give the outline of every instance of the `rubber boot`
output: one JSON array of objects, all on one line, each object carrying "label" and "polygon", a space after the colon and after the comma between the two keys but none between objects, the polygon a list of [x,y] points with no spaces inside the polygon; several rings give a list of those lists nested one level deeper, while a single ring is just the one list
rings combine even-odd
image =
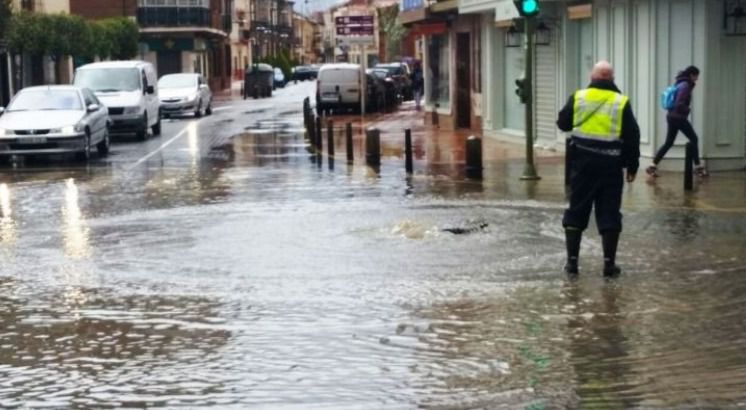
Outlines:
[{"label": "rubber boot", "polygon": [[617,250],[620,234],[620,232],[606,232],[602,234],[602,242],[604,257],[604,268],[603,275],[608,278],[619,276],[621,273],[621,269],[617,267],[615,261]]},{"label": "rubber boot", "polygon": [[564,269],[565,273],[570,276],[577,276],[579,272],[578,263],[582,236],[582,232],[581,230],[568,227],[565,231],[567,254],[567,262]]}]

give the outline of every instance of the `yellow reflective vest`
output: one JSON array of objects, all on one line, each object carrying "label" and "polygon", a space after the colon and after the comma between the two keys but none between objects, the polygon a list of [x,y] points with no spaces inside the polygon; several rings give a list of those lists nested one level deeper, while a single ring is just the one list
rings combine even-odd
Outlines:
[{"label": "yellow reflective vest", "polygon": [[577,138],[607,142],[619,141],[622,134],[623,113],[629,98],[617,92],[595,88],[578,90],[574,95],[573,120],[573,126],[572,135]]}]

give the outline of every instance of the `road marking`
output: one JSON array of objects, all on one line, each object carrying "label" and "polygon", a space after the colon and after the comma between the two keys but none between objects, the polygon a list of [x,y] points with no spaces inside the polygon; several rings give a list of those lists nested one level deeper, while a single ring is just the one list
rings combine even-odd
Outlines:
[{"label": "road marking", "polygon": [[218,111],[229,109],[233,108],[233,106],[223,106],[219,107],[213,108],[213,112]]},{"label": "road marking", "polygon": [[196,127],[199,121],[192,121],[183,129],[176,135],[164,143],[157,149],[149,153],[135,162],[132,166],[127,169],[130,171],[145,162],[153,156],[163,150],[178,139],[180,138],[189,131],[190,127]]}]

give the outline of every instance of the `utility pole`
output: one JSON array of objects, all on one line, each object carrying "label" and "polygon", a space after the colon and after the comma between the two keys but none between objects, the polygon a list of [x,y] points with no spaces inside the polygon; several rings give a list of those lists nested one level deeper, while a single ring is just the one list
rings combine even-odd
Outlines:
[{"label": "utility pole", "polygon": [[535,138],[534,117],[534,88],[533,84],[534,74],[534,48],[535,44],[534,40],[536,27],[536,18],[539,13],[539,4],[538,0],[513,0],[524,21],[525,43],[525,75],[523,79],[516,81],[518,88],[517,92],[525,104],[526,159],[526,162],[521,180],[531,181],[540,179],[536,171],[534,160],[534,150],[533,146]]}]

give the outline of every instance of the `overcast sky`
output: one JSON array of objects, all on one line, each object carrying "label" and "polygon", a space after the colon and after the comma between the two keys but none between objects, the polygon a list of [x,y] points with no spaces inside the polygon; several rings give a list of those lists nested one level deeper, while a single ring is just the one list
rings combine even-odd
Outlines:
[{"label": "overcast sky", "polygon": [[295,9],[299,12],[305,12],[310,13],[312,12],[324,10],[329,8],[336,4],[344,2],[344,0],[296,0]]}]

